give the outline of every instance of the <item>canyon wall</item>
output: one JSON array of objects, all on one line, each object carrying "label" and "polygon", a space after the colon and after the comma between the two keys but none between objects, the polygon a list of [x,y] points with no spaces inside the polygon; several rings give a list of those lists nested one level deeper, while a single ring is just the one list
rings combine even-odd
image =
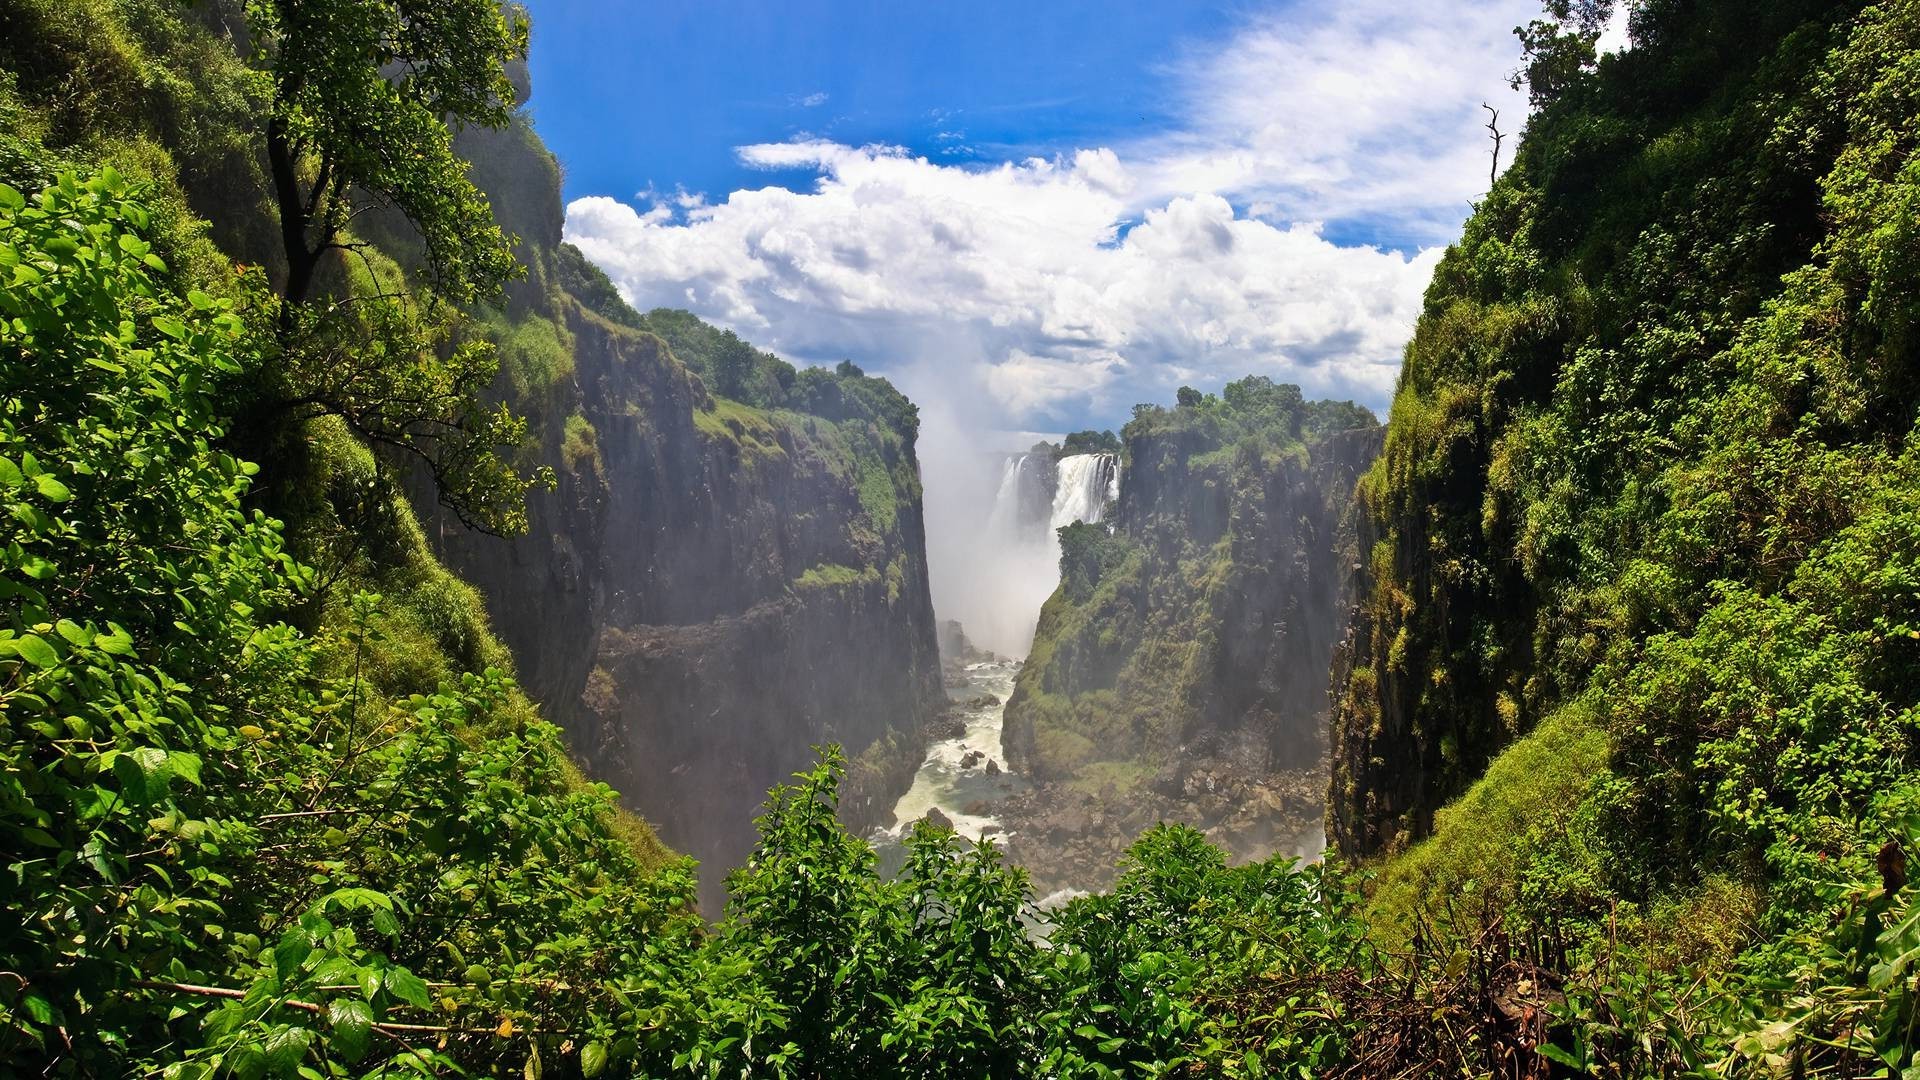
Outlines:
[{"label": "canyon wall", "polygon": [[857,826],[884,818],[920,756],[920,726],[942,702],[926,563],[913,407],[889,385],[851,369],[799,372],[682,313],[655,313],[659,330],[684,336],[689,354],[707,340],[724,341],[741,362],[723,376],[766,375],[740,384],[755,405],[717,395],[578,253],[562,245],[557,169],[532,132],[519,122],[511,130],[463,134],[462,145],[530,269],[489,324],[504,361],[499,393],[534,422],[537,461],[554,471],[555,487],[532,496],[528,535],[506,540],[471,532],[441,513],[433,518],[436,547],[449,564],[481,590],[526,688],[565,732],[582,764],[655,824],[667,842],[701,860],[703,905],[717,914],[724,872],[744,861],[755,835],[752,821],[767,790],[813,761],[815,746],[838,742],[853,760],[842,813]]},{"label": "canyon wall", "polygon": [[1085,815],[1098,838],[1080,861],[1092,867],[1159,816],[1194,823],[1241,856],[1290,849],[1305,831],[1317,849],[1329,661],[1348,612],[1355,556],[1346,522],[1354,484],[1379,448],[1381,430],[1366,411],[1345,403],[1303,403],[1296,388],[1252,378],[1174,409],[1141,409],[1123,433],[1127,453],[1112,523],[1061,529],[1061,583],[1041,612],[1034,645],[1007,706],[1002,745],[1012,766],[1056,790],[1054,806],[1086,796]]}]

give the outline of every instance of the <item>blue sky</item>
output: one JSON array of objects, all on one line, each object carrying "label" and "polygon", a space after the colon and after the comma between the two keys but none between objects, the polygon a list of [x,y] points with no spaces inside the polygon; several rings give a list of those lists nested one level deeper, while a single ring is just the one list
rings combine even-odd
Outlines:
[{"label": "blue sky", "polygon": [[812,135],[852,145],[892,143],[942,162],[994,162],[1169,129],[1178,119],[1168,108],[1165,67],[1178,43],[1202,42],[1225,35],[1239,19],[1227,5],[1177,2],[1119,4],[1079,0],[985,0],[969,4],[742,0],[611,5],[580,0],[534,0],[533,108],[541,134],[567,165],[567,198],[601,194],[626,199],[645,189],[719,192],[773,183],[804,190],[816,177],[810,170],[767,171],[744,168],[733,147]]},{"label": "blue sky", "polygon": [[1484,101],[1499,108],[1508,134],[1523,126],[1526,101],[1506,84],[1520,57],[1510,30],[1538,13],[1538,0],[1275,0],[1120,2],[1081,0],[653,2],[638,5],[534,0],[534,122],[567,170],[567,234],[639,308],[684,307],[800,364],[851,360],[894,381],[921,409],[920,449],[935,606],[998,648],[1017,649],[1054,577],[1051,558],[1014,573],[984,533],[999,475],[993,451],[1026,449],[1035,435],[1123,425],[1135,402],[1170,403],[1181,384],[1211,390],[1250,373],[1299,384],[1309,397],[1354,398],[1384,414],[1433,267],[1488,183]]},{"label": "blue sky", "polygon": [[1136,402],[1169,402],[1180,384],[1209,389],[1254,372],[1384,411],[1430,270],[1488,183],[1483,101],[1500,108],[1509,134],[1524,123],[1525,99],[1506,84],[1519,59],[1511,28],[1538,13],[1538,0],[1238,0],[1232,3],[978,0],[974,3],[754,2],[612,4],[534,0],[534,121],[567,170],[568,234],[640,308],[685,307],[801,364],[850,359],[893,380],[923,407],[923,429],[1016,446],[1025,433],[1119,426]]}]

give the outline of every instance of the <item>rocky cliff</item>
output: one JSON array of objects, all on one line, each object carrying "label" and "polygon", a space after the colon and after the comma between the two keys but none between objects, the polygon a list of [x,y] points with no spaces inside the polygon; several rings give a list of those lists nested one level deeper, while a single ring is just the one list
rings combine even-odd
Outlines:
[{"label": "rocky cliff", "polygon": [[[1904,884],[1920,709],[1920,449],[1917,351],[1920,167],[1920,6],[1811,1],[1763,5],[1710,1],[1632,5],[1632,48],[1602,57],[1581,34],[1561,35],[1528,70],[1536,106],[1516,157],[1437,267],[1401,375],[1383,453],[1359,488],[1368,553],[1351,648],[1339,669],[1327,833],[1344,855],[1373,862],[1375,926],[1413,941],[1466,891],[1513,927],[1614,943],[1705,986],[1724,972],[1816,969],[1793,955],[1804,941],[1838,941],[1835,897],[1882,896]],[[1648,1075],[1682,1072],[1678,1055],[1618,1070]],[[1798,986],[1795,1003],[1853,992]]]},{"label": "rocky cliff", "polygon": [[[530,129],[520,124],[505,132],[469,132],[462,144],[531,269],[489,323],[504,362],[499,393],[535,422],[538,460],[555,472],[555,488],[532,497],[529,534],[509,541],[473,533],[440,515],[435,540],[446,561],[481,590],[529,691],[565,730],[583,764],[656,824],[665,840],[703,863],[703,904],[717,912],[725,872],[744,861],[765,790],[811,762],[816,745],[839,743],[854,760],[843,810],[858,825],[884,816],[918,760],[921,726],[942,700],[926,565],[913,408],[886,383],[853,370],[800,372],[681,312],[639,316],[620,301],[605,278],[562,242],[557,169]],[[711,378],[755,403],[721,396],[708,387]],[[684,358],[654,329],[674,336]]]},{"label": "rocky cliff", "polygon": [[[1297,388],[1251,379],[1172,410],[1144,410],[1124,429],[1126,463],[1114,522],[1062,529],[1061,584],[1042,610],[1033,648],[1007,707],[1003,741],[1010,763],[1033,778],[1091,797],[1086,812],[1097,821],[1107,806],[1156,804],[1155,811],[1217,829],[1215,838],[1249,852],[1289,846],[1318,816],[1329,659],[1345,621],[1354,556],[1344,524],[1354,484],[1379,448],[1380,430],[1365,411],[1342,403],[1302,403]],[[1112,831],[1118,838],[1131,824],[1121,819]]]}]

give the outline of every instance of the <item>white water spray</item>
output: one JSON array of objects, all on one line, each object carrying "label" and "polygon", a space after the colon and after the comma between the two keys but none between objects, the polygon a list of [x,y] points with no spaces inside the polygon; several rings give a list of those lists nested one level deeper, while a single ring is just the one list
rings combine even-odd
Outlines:
[{"label": "white water spray", "polygon": [[[1108,502],[1117,500],[1119,491],[1119,465],[1117,456],[1108,452],[1068,456],[1060,459],[1057,466],[1057,479],[1049,525],[1049,535],[1053,530],[1077,522],[1096,523],[1102,520]],[[1054,539],[1057,549],[1057,535]]]}]

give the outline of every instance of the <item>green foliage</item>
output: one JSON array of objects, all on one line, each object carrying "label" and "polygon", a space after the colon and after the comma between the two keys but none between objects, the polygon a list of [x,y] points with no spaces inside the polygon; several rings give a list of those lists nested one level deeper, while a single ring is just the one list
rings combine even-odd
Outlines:
[{"label": "green foliage", "polygon": [[[756,407],[773,408],[786,406],[799,374],[792,366],[772,354],[754,348],[731,331],[719,329],[684,310],[660,308],[639,317],[636,325],[663,338],[680,361],[702,378],[713,392]],[[597,269],[589,264],[576,272],[586,285],[588,305],[596,310],[610,308],[622,317],[608,316],[618,322],[625,322],[626,304],[615,307],[607,298],[620,299]]]},{"label": "green foliage", "polygon": [[1076,522],[1058,529],[1060,545],[1060,591],[1074,603],[1086,603],[1109,571],[1118,567],[1136,552],[1135,544],[1124,536],[1113,533],[1105,525]]},{"label": "green foliage", "polygon": [[1110,430],[1087,430],[1068,434],[1057,449],[1053,450],[1055,457],[1103,453],[1120,454],[1123,450],[1123,445],[1119,437]]},{"label": "green foliage", "polygon": [[435,1073],[464,1060],[537,1057],[543,1044],[502,1032],[562,1025],[584,1036],[583,1000],[553,988],[684,919],[692,877],[679,870],[649,875],[615,825],[609,792],[579,785],[550,726],[497,724],[511,695],[499,672],[459,676],[437,694],[386,698],[365,678],[384,642],[381,598],[362,594],[338,628],[311,639],[272,619],[315,582],[282,548],[278,523],[240,507],[254,468],[219,451],[221,384],[263,361],[228,300],[171,292],[142,232],[150,221],[135,192],[110,171],[83,183],[70,176],[29,201],[0,186],[0,372],[9,405],[0,420],[0,478],[6,501],[0,583],[0,819],[12,911],[0,950],[24,976],[0,986],[0,1051],[16,1064],[98,1074],[166,1067],[170,1075],[343,1073],[379,1064]]},{"label": "green foliage", "polygon": [[1353,913],[1358,897],[1339,874],[1321,867],[1298,868],[1286,858],[1229,869],[1222,852],[1189,827],[1161,825],[1149,830],[1129,849],[1113,892],[1074,900],[1060,915],[1051,937],[1066,977],[1052,1020],[1072,1033],[1050,1062],[1075,1064],[1059,1075],[1168,1075],[1185,1072],[1225,1076],[1318,1076],[1344,1063],[1352,1033],[1336,988],[1341,976],[1373,971],[1375,962]]},{"label": "green foliage", "polygon": [[1417,940],[1433,911],[1472,894],[1515,936],[1554,941],[1570,1031],[1553,1060],[1596,1075],[1854,1075],[1910,1068],[1910,987],[1896,923],[1879,921],[1911,893],[1892,877],[1920,748],[1916,724],[1916,415],[1911,277],[1920,11],[1913,3],[1642,4],[1631,7],[1634,49],[1595,61],[1590,44],[1606,5],[1559,4],[1555,22],[1523,30],[1537,111],[1517,157],[1437,270],[1396,397],[1386,450],[1361,489],[1374,543],[1351,677],[1339,689],[1331,830],[1350,853],[1390,852],[1433,834],[1385,863],[1372,915],[1400,941]]},{"label": "green foliage", "polygon": [[656,321],[652,326],[627,304],[609,278],[574,245],[562,242],[555,251],[558,282],[561,288],[589,310],[614,323],[636,329],[651,329],[673,343],[661,330],[664,317]]},{"label": "green foliage", "polygon": [[839,564],[824,563],[809,568],[793,582],[795,587],[802,590],[817,589],[867,583],[878,580],[878,571],[870,568],[863,571]]},{"label": "green foliage", "polygon": [[[432,477],[438,498],[467,526],[498,534],[516,534],[526,529],[525,492],[552,482],[544,470],[522,471],[502,453],[528,440],[527,422],[504,402],[489,403],[484,396],[499,370],[499,355],[492,341],[456,339],[464,318],[448,306],[419,306],[403,293],[358,294],[335,301],[285,308],[280,333],[262,349],[277,349],[277,361],[255,381],[265,417],[303,422],[336,416],[371,447],[423,467]],[[546,377],[536,365],[558,363],[549,342],[510,338],[520,377]]]},{"label": "green foliage", "polygon": [[567,417],[564,425],[562,453],[570,468],[576,472],[599,474],[604,470],[596,428],[583,416],[575,412]]},{"label": "green foliage", "polygon": [[288,267],[284,295],[296,305],[306,299],[319,258],[338,249],[359,197],[396,208],[420,232],[434,285],[458,303],[486,297],[517,271],[510,248],[453,147],[449,122],[498,127],[508,122],[514,93],[503,66],[525,56],[529,34],[525,19],[487,0],[339,0],[325,3],[248,0],[244,13],[259,67],[271,74],[273,91],[265,135]]}]

